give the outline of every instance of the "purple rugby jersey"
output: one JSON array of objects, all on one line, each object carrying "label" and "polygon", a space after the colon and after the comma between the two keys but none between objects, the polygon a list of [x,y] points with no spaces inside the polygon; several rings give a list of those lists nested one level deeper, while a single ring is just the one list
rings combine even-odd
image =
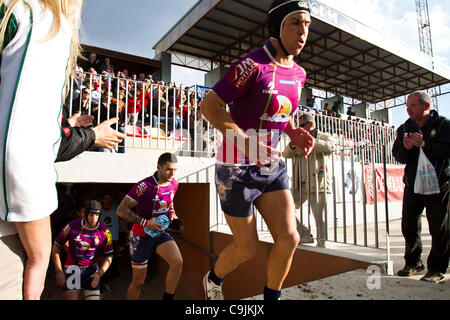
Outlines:
[{"label": "purple rugby jersey", "polygon": [[77,219],[67,224],[63,229],[55,240],[55,244],[62,248],[67,241],[69,241],[69,254],[74,264],[82,268],[85,268],[97,264],[97,259],[104,256],[109,256],[113,255],[113,249],[111,232],[107,228],[105,225],[99,222],[96,228],[90,229],[83,226],[83,219]]},{"label": "purple rugby jersey", "polygon": [[[299,103],[302,89],[306,81],[306,73],[304,69],[294,62],[291,66],[284,66],[279,64],[274,60],[275,50],[269,41],[264,47],[254,50],[232,65],[220,81],[213,87],[213,91],[226,103],[230,105],[230,115],[237,125],[246,132],[250,133],[249,129],[265,131],[271,131],[275,133],[268,145],[276,147],[282,132],[286,129],[288,120],[295,112]],[[219,163],[234,164],[251,164],[229,141],[224,139],[218,151],[217,159]],[[230,151],[234,149],[234,156],[230,156]]]},{"label": "purple rugby jersey", "polygon": [[[177,181],[173,178],[167,186],[160,186],[157,181],[157,174],[155,171],[155,174],[142,180],[134,185],[127,195],[138,202],[136,209],[136,214],[141,217],[148,220],[163,214],[171,218],[171,214],[174,212],[173,205],[173,200],[178,187]],[[142,226],[134,224],[132,228],[133,233],[138,236],[147,236]]]}]

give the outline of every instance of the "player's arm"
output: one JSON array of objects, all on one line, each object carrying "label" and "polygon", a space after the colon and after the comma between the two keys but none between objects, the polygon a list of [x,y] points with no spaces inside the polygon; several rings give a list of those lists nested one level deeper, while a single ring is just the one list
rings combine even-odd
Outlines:
[{"label": "player's arm", "polygon": [[99,283],[101,278],[106,272],[110,266],[113,258],[111,254],[110,256],[106,256],[101,258],[99,258],[99,270],[90,277],[93,279],[91,283],[92,287],[97,287],[98,283]]},{"label": "player's arm", "polygon": [[53,262],[56,274],[55,273],[56,279],[56,283],[58,287],[64,287],[66,279],[65,280],[65,275],[63,271],[63,266],[62,262],[65,252],[63,247],[61,243],[65,244],[67,240],[67,235],[70,229],[70,228],[67,224],[55,240],[52,249],[51,253],[51,257]]},{"label": "player's arm", "polygon": [[117,212],[118,216],[134,224],[136,224],[151,230],[161,231],[160,227],[163,227],[163,225],[157,223],[155,218],[148,220],[141,217],[135,213],[132,209],[136,206],[138,202],[127,195],[126,195],[122,201],[119,205]]},{"label": "player's arm", "polygon": [[238,135],[244,138],[248,138],[243,131],[234,121],[229,113],[225,109],[226,104],[214,91],[210,91],[200,105],[201,112],[210,123],[214,127],[220,131],[225,137],[227,130],[231,130],[235,131]]},{"label": "player's arm", "polygon": [[138,202],[127,195],[126,195],[119,205],[117,209],[117,213],[119,217],[132,223],[140,225],[143,221],[144,219],[137,215],[132,209],[136,206]]},{"label": "player's arm", "polygon": [[[252,158],[250,150],[255,148],[257,151],[257,158],[252,160],[256,161],[259,167],[264,168],[264,164],[271,161],[278,161],[281,154],[281,152],[266,145],[268,137],[260,137],[257,142],[258,146],[251,146],[252,140],[235,122],[229,113],[224,108],[226,104],[214,91],[210,91],[200,105],[200,109],[205,118],[210,122],[212,126],[221,131],[225,138],[231,137],[236,141],[244,141],[243,145],[236,144],[247,157]],[[265,151],[259,151],[261,150],[267,150]]]}]

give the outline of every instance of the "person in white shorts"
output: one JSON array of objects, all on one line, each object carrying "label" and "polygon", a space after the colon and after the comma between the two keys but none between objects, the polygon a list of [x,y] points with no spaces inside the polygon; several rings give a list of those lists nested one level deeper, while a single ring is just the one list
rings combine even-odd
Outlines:
[{"label": "person in white shorts", "polygon": [[78,29],[82,4],[82,0],[0,0],[0,141],[1,168],[0,177],[0,299],[39,299],[42,294],[52,246],[50,222],[50,215],[58,207],[57,193],[55,185],[57,176],[54,164],[61,138],[60,128],[62,107],[70,73],[74,69],[78,52]]}]

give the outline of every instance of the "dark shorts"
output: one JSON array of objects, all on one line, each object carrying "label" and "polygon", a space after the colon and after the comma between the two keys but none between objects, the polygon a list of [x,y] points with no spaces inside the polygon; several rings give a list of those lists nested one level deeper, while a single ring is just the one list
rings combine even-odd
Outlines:
[{"label": "dark shorts", "polygon": [[131,263],[133,268],[146,268],[147,266],[148,260],[151,255],[153,249],[162,244],[168,241],[173,241],[172,235],[164,231],[161,234],[154,238],[149,236],[145,236],[141,237],[136,235],[131,232],[130,235],[130,257]]},{"label": "dark shorts", "polygon": [[64,291],[73,290],[82,290],[80,289],[89,290],[100,290],[101,284],[101,280],[96,287],[92,287],[92,283],[93,279],[90,277],[99,270],[99,266],[96,264],[90,266],[86,268],[81,268],[75,265],[69,266],[64,266],[64,271],[66,278],[66,283],[63,289]]},{"label": "dark shorts", "polygon": [[235,217],[247,217],[253,215],[253,203],[255,199],[264,193],[281,190],[290,189],[289,182],[284,161],[280,160],[279,166],[273,166],[273,168],[269,173],[265,172],[260,168],[255,165],[249,166],[230,166],[216,165],[215,173],[216,187],[219,195],[222,211],[228,215]]}]

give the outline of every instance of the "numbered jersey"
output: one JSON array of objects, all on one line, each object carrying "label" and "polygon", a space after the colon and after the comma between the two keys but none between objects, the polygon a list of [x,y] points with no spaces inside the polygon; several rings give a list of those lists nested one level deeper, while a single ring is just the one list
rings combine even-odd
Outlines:
[{"label": "numbered jersey", "polygon": [[109,256],[113,255],[113,249],[111,233],[104,224],[98,223],[97,228],[91,229],[83,226],[84,219],[79,219],[73,221],[66,225],[55,240],[55,244],[62,248],[67,241],[69,241],[69,254],[74,264],[82,268],[86,268],[96,264],[99,257]]},{"label": "numbered jersey", "polygon": [[[230,115],[239,127],[251,135],[255,132],[262,131],[273,131],[273,137],[269,144],[275,147],[281,134],[286,128],[288,120],[296,110],[299,104],[302,89],[306,80],[306,71],[294,62],[290,66],[280,65],[274,59],[276,52],[271,43],[267,42],[263,48],[256,49],[232,65],[222,79],[213,87],[213,91],[226,103],[230,105]],[[230,141],[225,138],[218,152],[218,162],[232,164],[249,164],[247,159],[234,147],[229,146]],[[234,151],[231,157],[230,150]]]}]

